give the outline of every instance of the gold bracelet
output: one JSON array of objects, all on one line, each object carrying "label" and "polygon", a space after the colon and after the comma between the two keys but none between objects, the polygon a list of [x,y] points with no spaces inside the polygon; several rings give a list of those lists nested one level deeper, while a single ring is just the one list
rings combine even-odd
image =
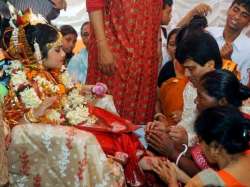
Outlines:
[{"label": "gold bracelet", "polygon": [[26,117],[26,119],[29,119],[27,120],[33,123],[38,123],[39,121],[34,115],[32,108],[30,111],[26,113],[28,115],[24,117]]}]

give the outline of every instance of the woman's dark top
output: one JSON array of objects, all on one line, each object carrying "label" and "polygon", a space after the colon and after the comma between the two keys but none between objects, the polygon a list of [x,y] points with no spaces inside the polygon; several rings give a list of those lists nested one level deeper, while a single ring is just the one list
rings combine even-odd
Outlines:
[{"label": "woman's dark top", "polygon": [[160,71],[158,78],[158,87],[161,87],[162,83],[169,79],[173,77],[176,77],[176,75],[173,62],[171,61],[169,61],[166,63],[165,64]]}]

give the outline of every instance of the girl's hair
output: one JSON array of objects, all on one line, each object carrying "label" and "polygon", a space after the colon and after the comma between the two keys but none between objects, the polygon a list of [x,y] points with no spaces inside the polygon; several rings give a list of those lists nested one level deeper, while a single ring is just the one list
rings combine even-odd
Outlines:
[{"label": "girl's hair", "polygon": [[247,87],[241,84],[237,78],[232,72],[225,70],[216,70],[207,73],[201,77],[200,81],[202,86],[205,90],[209,96],[216,98],[218,100],[225,98],[229,105],[236,106],[234,107],[239,107],[242,105],[242,101],[248,99],[250,96],[250,89]]},{"label": "girl's hair", "polygon": [[236,107],[224,106],[216,107],[206,109],[200,114],[196,120],[195,125],[195,130],[198,136],[209,145],[214,142],[222,146],[226,150],[228,154],[234,154],[241,153],[248,149],[249,149],[249,142],[250,138],[249,134],[250,128],[250,121],[244,117],[240,111]]},{"label": "girl's hair", "polygon": [[60,34],[58,30],[54,27],[50,25],[46,24],[38,24],[34,26],[28,26],[25,28],[27,40],[31,47],[34,52],[34,44],[36,41],[39,45],[41,52],[42,58],[47,58],[48,53],[49,49],[47,45],[48,43],[52,43],[57,41],[60,36]]},{"label": "girl's hair", "polygon": [[60,32],[61,32],[63,36],[70,34],[72,34],[76,36],[77,38],[78,35],[76,30],[70,25],[62,25],[60,28]]},{"label": "girl's hair", "polygon": [[175,29],[171,30],[167,37],[167,44],[168,44],[170,39],[174,34],[178,34],[178,33],[180,29],[181,28],[173,28]]}]

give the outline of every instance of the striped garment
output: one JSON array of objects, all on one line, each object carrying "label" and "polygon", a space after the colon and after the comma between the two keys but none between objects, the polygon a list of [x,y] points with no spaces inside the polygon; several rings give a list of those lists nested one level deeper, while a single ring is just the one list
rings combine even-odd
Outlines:
[{"label": "striped garment", "polygon": [[9,0],[9,1],[16,9],[21,10],[25,10],[29,8],[31,8],[34,13],[36,14],[40,14],[46,18],[49,21],[56,18],[59,15],[60,11],[61,10],[56,9],[53,7],[53,3],[49,0]]}]

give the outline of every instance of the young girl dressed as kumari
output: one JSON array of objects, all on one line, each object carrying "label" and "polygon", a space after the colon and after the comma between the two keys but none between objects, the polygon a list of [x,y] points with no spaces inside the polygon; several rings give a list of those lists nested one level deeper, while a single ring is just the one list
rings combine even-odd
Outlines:
[{"label": "young girl dressed as kumari", "polygon": [[[10,171],[10,175],[14,182],[20,181],[24,184],[29,185],[31,183],[23,181],[23,177],[32,178],[34,184],[46,182],[50,184],[62,184],[62,181],[69,180],[77,178],[78,184],[90,186],[120,186],[124,185],[124,180],[123,173],[117,163],[106,158],[107,155],[123,164],[127,183],[134,184],[144,184],[143,174],[139,168],[137,163],[143,154],[143,148],[135,136],[130,133],[138,127],[128,121],[121,118],[117,115],[115,115],[116,111],[109,99],[105,101],[107,89],[106,85],[99,83],[96,85],[80,85],[73,84],[67,72],[63,67],[65,58],[65,54],[62,49],[61,35],[53,26],[46,24],[36,23],[33,15],[30,11],[26,11],[22,16],[18,15],[16,22],[10,21],[11,29],[5,33],[11,33],[10,41],[5,50],[8,59],[14,59],[5,71],[10,76],[9,89],[9,94],[4,98],[3,114],[4,120],[12,129],[12,140],[8,152],[10,161],[9,165]],[[67,177],[56,181],[51,181],[52,175],[56,176]],[[84,144],[80,150],[73,146],[75,142]],[[74,152],[79,152],[85,159],[78,158]],[[56,138],[65,137],[61,142],[56,142]],[[58,167],[50,163],[56,163],[58,159]],[[60,125],[74,126],[76,128],[61,126]],[[28,147],[24,145],[29,143],[33,145]],[[34,156],[34,150],[39,152]],[[100,105],[104,108],[95,107]],[[80,132],[78,129],[85,130]],[[86,133],[87,130],[92,133]],[[54,168],[51,170],[47,168]],[[44,158],[45,155],[49,156]]]}]

